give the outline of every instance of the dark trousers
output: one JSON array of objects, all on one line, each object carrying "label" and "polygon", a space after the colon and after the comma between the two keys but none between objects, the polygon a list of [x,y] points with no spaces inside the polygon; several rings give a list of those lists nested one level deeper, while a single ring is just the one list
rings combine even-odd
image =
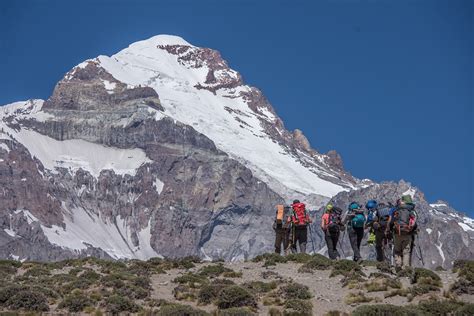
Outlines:
[{"label": "dark trousers", "polygon": [[376,256],[376,260],[380,262],[383,262],[386,258],[387,254],[385,253],[384,246],[386,246],[387,245],[389,240],[388,239],[385,235],[384,229],[377,229],[374,231],[375,235],[375,240]]},{"label": "dark trousers", "polygon": [[305,253],[306,251],[307,237],[307,226],[305,225],[303,226],[295,226],[293,233],[295,233],[294,234],[292,242],[292,249],[293,253],[297,253],[297,245],[299,245],[299,248],[301,253]]},{"label": "dark trousers", "polygon": [[340,232],[330,233],[326,230],[325,233],[325,239],[327,246],[329,258],[334,260],[340,257],[339,253],[337,249],[338,239],[339,241]]},{"label": "dark trousers", "polygon": [[289,243],[289,233],[287,228],[278,228],[274,231],[276,232],[275,245],[275,253],[281,254],[282,246],[283,243],[283,250],[287,250]]},{"label": "dark trousers", "polygon": [[362,227],[358,228],[350,227],[348,229],[348,233],[350,241],[354,256],[353,259],[356,261],[360,259],[361,259],[360,250],[361,241],[362,241],[364,234],[364,228]]}]

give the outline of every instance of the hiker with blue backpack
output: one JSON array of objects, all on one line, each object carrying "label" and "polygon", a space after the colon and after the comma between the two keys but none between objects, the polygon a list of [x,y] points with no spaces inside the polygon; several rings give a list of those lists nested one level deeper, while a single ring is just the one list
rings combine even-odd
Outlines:
[{"label": "hiker with blue backpack", "polygon": [[360,248],[361,242],[364,236],[364,231],[366,222],[366,218],[363,210],[359,203],[353,202],[349,204],[347,213],[343,220],[343,224],[347,224],[347,232],[349,236],[350,243],[353,251],[353,260],[357,262],[362,260],[360,253]]},{"label": "hiker with blue backpack", "polygon": [[380,203],[377,208],[376,214],[373,225],[372,225],[375,235],[376,260],[380,262],[386,261],[391,263],[391,256],[392,256],[390,244],[391,245],[392,234],[390,226],[391,220],[391,207],[383,203]]}]

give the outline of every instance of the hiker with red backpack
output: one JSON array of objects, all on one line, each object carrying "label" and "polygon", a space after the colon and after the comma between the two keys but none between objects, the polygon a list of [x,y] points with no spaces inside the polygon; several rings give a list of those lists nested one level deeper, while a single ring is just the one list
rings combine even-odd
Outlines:
[{"label": "hiker with red backpack", "polygon": [[347,224],[347,230],[349,237],[350,243],[353,250],[353,260],[357,262],[362,260],[360,252],[360,248],[361,242],[364,236],[364,231],[366,222],[366,218],[363,210],[359,203],[355,202],[351,202],[348,207],[348,211],[345,216],[343,220],[343,224]]},{"label": "hiker with red backpack", "polygon": [[309,215],[306,211],[306,206],[298,200],[294,200],[291,206],[292,210],[292,214],[289,218],[289,222],[291,223],[292,227],[291,238],[290,242],[292,245],[291,247],[293,252],[296,253],[297,251],[297,247],[299,244],[299,249],[301,253],[305,253],[306,251],[308,228],[307,226],[312,222]]},{"label": "hiker with red backpack", "polygon": [[337,245],[339,240],[341,230],[343,229],[342,221],[341,218],[342,210],[334,206],[330,203],[328,203],[325,208],[325,212],[322,217],[321,224],[321,229],[323,230],[328,251],[328,255],[330,259],[335,260],[341,257],[337,249]]},{"label": "hiker with red backpack", "polygon": [[273,228],[275,232],[275,253],[280,254],[282,249],[282,243],[283,245],[283,249],[286,255],[289,250],[289,235],[290,221],[289,217],[290,211],[290,207],[285,205],[277,205],[276,218],[273,224]]},{"label": "hiker with red backpack", "polygon": [[405,267],[411,266],[411,256],[413,245],[413,237],[416,230],[417,220],[417,215],[415,209],[415,204],[413,204],[412,199],[410,195],[405,195],[397,201],[396,207],[393,213],[393,226],[394,246],[395,268],[398,271]]}]

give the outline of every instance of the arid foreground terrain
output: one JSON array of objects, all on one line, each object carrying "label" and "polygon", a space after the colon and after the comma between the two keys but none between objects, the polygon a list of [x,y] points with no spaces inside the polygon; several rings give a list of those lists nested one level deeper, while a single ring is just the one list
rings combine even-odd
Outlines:
[{"label": "arid foreground terrain", "polygon": [[46,313],[51,314],[84,313],[96,315],[126,313],[136,313],[142,315],[398,315],[474,315],[474,261],[456,261],[452,271],[435,271],[419,268],[394,274],[388,266],[367,261],[360,265],[348,260],[331,261],[320,255],[292,255],[285,257],[270,254],[257,257],[251,262],[228,263],[224,262],[202,262],[197,258],[171,260],[155,258],[147,261],[106,261],[93,258],[70,260],[52,263],[0,261],[0,302],[2,310],[10,315],[17,313]]}]

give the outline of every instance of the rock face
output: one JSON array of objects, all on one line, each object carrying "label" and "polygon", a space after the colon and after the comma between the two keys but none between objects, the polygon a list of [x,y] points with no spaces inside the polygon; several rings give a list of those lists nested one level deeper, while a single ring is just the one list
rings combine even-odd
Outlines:
[{"label": "rock face", "polygon": [[[371,181],[356,179],[343,169],[342,159],[334,150],[323,155],[313,149],[301,131],[289,132],[259,89],[245,85],[240,75],[229,67],[217,51],[194,46],[177,37],[158,36],[135,43],[112,57],[100,56],[77,65],[59,81],[50,99],[20,102],[0,107],[0,257],[35,260],[53,260],[90,255],[108,258],[146,258],[158,255],[172,257],[191,255],[232,260],[247,258],[273,249],[273,232],[271,228],[276,204],[288,202],[295,198],[305,201],[311,208],[320,207],[333,197],[343,205],[347,199],[384,196],[380,186]],[[449,265],[455,258],[472,256],[472,220],[463,217],[450,208],[430,208],[417,190],[427,225],[441,225],[423,238],[438,243],[440,251],[427,255],[432,265]],[[391,198],[410,187],[405,183],[391,184]],[[322,247],[322,239],[316,226],[313,232],[316,251]],[[446,214],[446,221],[437,219],[434,212]],[[457,216],[455,224],[450,217]]]}]

